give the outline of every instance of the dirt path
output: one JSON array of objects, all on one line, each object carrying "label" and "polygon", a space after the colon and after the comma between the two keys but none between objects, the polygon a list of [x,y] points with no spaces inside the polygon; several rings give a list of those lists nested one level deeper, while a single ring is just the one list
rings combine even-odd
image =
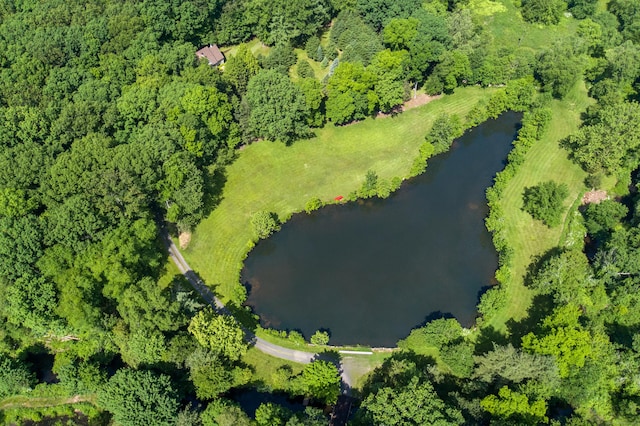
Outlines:
[{"label": "dirt path", "polygon": [[[431,96],[423,93],[407,101],[400,106],[396,107],[393,111],[388,113],[378,112],[377,115],[378,118],[384,118],[391,117],[395,115],[401,111],[403,112],[426,104],[434,100],[438,99],[442,97],[442,95]],[[357,123],[359,121],[355,121],[349,124]]]},{"label": "dirt path", "polygon": [[[204,300],[220,313],[232,316],[232,314],[195,273],[190,267],[180,252],[166,232],[165,231],[164,238],[170,257],[195,290],[199,293]],[[245,333],[245,339],[263,353],[279,358],[299,363],[307,364],[317,359],[324,359],[323,355],[315,353],[291,349],[274,344],[256,336],[252,331],[242,327]],[[339,370],[341,375],[341,389],[343,394],[349,395],[354,384],[354,374],[362,373],[361,368],[357,367],[357,363],[355,363],[348,357],[338,363],[329,358],[325,360],[335,363]]]},{"label": "dirt path", "polygon": [[94,403],[95,395],[77,395],[68,398],[60,397],[39,397],[17,396],[8,398],[0,404],[0,410],[3,410],[19,408],[43,408],[69,404],[74,404],[82,402],[87,402]]}]

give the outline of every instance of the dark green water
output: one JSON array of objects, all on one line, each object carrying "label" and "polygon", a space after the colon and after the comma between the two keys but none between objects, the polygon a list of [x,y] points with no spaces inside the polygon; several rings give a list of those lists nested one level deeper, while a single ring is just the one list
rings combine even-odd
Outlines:
[{"label": "dark green water", "polygon": [[308,338],[317,329],[329,329],[332,344],[363,344],[377,346],[393,346],[413,328],[439,313],[454,315],[463,325],[470,326],[475,319],[477,302],[482,289],[491,284],[497,264],[497,255],[483,221],[487,213],[485,191],[492,183],[493,176],[503,168],[521,116],[514,113],[506,113],[496,120],[490,120],[455,141],[450,151],[431,159],[425,174],[404,183],[400,190],[385,200],[376,199],[323,208],[311,214],[296,215],[275,235],[257,245],[246,260],[242,279],[249,289],[248,303],[261,318],[263,325],[279,329],[298,329]]}]

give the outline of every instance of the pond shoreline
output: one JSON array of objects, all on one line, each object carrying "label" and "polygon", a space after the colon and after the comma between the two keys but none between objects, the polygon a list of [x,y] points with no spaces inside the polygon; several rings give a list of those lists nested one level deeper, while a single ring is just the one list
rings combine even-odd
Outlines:
[{"label": "pond shoreline", "polygon": [[[374,206],[373,209],[380,208],[379,206],[376,207],[375,205],[381,203],[389,203],[399,192],[403,192],[401,190],[392,194],[391,199],[389,200],[380,201],[376,199],[368,199],[364,200],[360,199],[356,200],[358,203],[329,203],[330,205],[319,211],[326,213],[320,213],[316,212],[311,215],[321,216],[324,214],[338,216],[343,212],[345,208],[350,209],[359,208],[354,206],[364,205],[364,208],[368,208]],[[470,210],[478,210],[481,214],[486,208],[486,201],[484,197],[484,193],[486,189],[492,184],[492,177],[504,167],[504,163],[503,159],[500,159],[500,165],[497,170],[492,170],[490,174],[490,179],[486,182],[486,186],[484,186],[480,189],[482,201],[477,201],[473,203],[468,203],[464,208]],[[411,326],[406,327],[402,333],[404,333],[403,335],[399,334],[396,334],[397,338],[392,341],[387,341],[380,345],[380,342],[377,344],[374,342],[359,340],[349,340],[339,339],[336,343],[340,344],[349,342],[351,343],[355,342],[366,343],[373,343],[374,346],[384,346],[386,347],[390,346],[409,333],[411,329],[419,326],[424,322],[418,320]],[[516,116],[509,115],[512,119],[514,123],[511,131],[507,131],[509,138],[506,142],[507,150],[502,152],[504,159],[506,159],[506,154],[509,152],[512,140],[515,139],[516,129],[519,124],[520,118],[515,118]],[[427,168],[427,170],[436,169],[440,169],[441,167],[446,167],[446,160],[450,155],[450,150],[442,156],[437,157],[429,161],[430,167],[432,168]],[[473,312],[467,320],[462,320],[463,324],[467,326],[472,327],[475,323],[476,313],[476,309],[478,298],[474,293],[472,305]],[[285,229],[291,226],[295,226],[296,223],[302,221],[307,220],[304,218],[309,218],[309,215],[303,214],[296,214],[289,218],[286,222]],[[271,239],[278,238],[278,235],[282,235],[283,230],[276,234],[267,240],[263,240],[258,244],[254,250],[261,250],[259,247],[272,244]],[[484,128],[491,125],[495,126],[497,122],[494,120],[490,120],[482,124],[479,129],[475,128],[476,132],[481,132],[482,134]],[[495,268],[491,268],[490,274],[487,278],[483,283],[482,288],[487,288],[487,284],[493,281]],[[300,327],[299,324],[291,324],[283,327],[282,325],[275,322],[276,326],[279,325],[281,328],[297,330],[304,329],[304,327]],[[416,183],[416,179],[421,179],[421,176],[415,179],[405,180],[402,186],[404,188],[408,186],[410,187]],[[482,232],[486,233],[484,226],[483,220],[486,215],[484,213],[481,217],[481,221],[479,224]],[[485,245],[488,241],[491,245],[491,249],[493,252],[494,257],[495,255],[495,250],[493,246],[490,242],[489,234],[486,235]],[[268,319],[258,308],[257,312],[261,314],[262,325],[265,325],[264,319]],[[308,337],[314,332],[307,327],[304,334]],[[255,281],[251,292],[259,291],[259,287],[255,287]],[[475,133],[471,132],[462,137],[462,141],[466,137],[467,138]],[[249,305],[252,301],[252,292],[249,295]],[[268,340],[270,338],[269,333],[265,333]],[[333,207],[334,204],[340,204],[340,207]],[[252,250],[251,254],[248,254],[249,257],[256,252]],[[436,313],[442,309],[437,309],[432,312]],[[332,212],[327,214],[327,207]],[[342,234],[340,237],[334,235],[334,237],[339,238],[343,238]],[[320,219],[309,219],[309,221],[318,220]],[[286,295],[280,294],[281,299]],[[443,166],[439,163],[445,162],[445,165]],[[276,338],[277,341],[281,341],[283,339]],[[463,186],[469,184],[467,183],[463,183]],[[316,328],[327,328],[322,326]],[[261,285],[258,281],[257,286]],[[497,263],[493,266],[497,267]],[[316,295],[315,297],[317,298],[320,296]],[[288,304],[296,304],[291,302]],[[460,248],[464,250],[464,247]],[[301,261],[298,258],[297,261]],[[248,263],[245,261],[245,265]],[[322,271],[318,272],[322,274]],[[476,290],[480,292],[480,289]],[[510,114],[515,114],[513,113],[507,113]],[[458,148],[456,147],[454,151]]]}]

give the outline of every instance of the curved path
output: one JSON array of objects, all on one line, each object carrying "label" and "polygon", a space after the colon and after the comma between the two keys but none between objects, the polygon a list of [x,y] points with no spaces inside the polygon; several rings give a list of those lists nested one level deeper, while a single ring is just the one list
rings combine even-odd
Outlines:
[{"label": "curved path", "polygon": [[[219,312],[230,315],[232,314],[204,283],[190,267],[177,248],[167,233],[165,231],[163,238],[171,258],[181,272],[203,299]],[[279,358],[300,363],[308,363],[317,358],[318,354],[314,353],[290,349],[274,344],[256,336],[253,332],[243,327],[247,341],[252,344],[259,350],[269,355]]]}]

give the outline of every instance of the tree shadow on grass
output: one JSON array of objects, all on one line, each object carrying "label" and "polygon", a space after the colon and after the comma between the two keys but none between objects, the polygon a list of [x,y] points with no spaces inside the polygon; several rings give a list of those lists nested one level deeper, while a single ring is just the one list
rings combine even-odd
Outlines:
[{"label": "tree shadow on grass", "polygon": [[203,217],[207,217],[220,203],[223,199],[223,193],[224,187],[227,181],[227,173],[225,167],[216,167],[210,171],[205,171],[203,178],[204,189],[203,204]]},{"label": "tree shadow on grass", "polygon": [[520,347],[522,338],[524,336],[530,332],[535,331],[539,328],[539,325],[544,318],[551,314],[555,306],[556,306],[551,295],[536,295],[533,299],[531,306],[528,311],[528,315],[520,321],[515,321],[512,319],[506,322],[509,332],[509,341],[516,347]]},{"label": "tree shadow on grass", "polygon": [[436,362],[434,357],[417,354],[412,351],[401,351],[393,353],[390,357],[385,360],[381,366],[372,371],[362,388],[363,394],[368,394],[373,392],[382,385],[387,386],[403,386],[410,382],[414,376],[424,374],[431,367],[435,366]]},{"label": "tree shadow on grass", "polygon": [[486,327],[480,328],[478,336],[476,340],[475,345],[474,355],[482,355],[494,349],[494,345],[498,345],[502,346],[509,343],[509,337],[504,333],[497,330],[492,326],[488,326]]},{"label": "tree shadow on grass", "polygon": [[562,254],[563,249],[559,247],[554,247],[544,253],[540,255],[535,256],[527,268],[526,273],[524,277],[524,282],[525,286],[530,287],[532,286],[534,278],[538,274],[540,270],[549,260]]}]

